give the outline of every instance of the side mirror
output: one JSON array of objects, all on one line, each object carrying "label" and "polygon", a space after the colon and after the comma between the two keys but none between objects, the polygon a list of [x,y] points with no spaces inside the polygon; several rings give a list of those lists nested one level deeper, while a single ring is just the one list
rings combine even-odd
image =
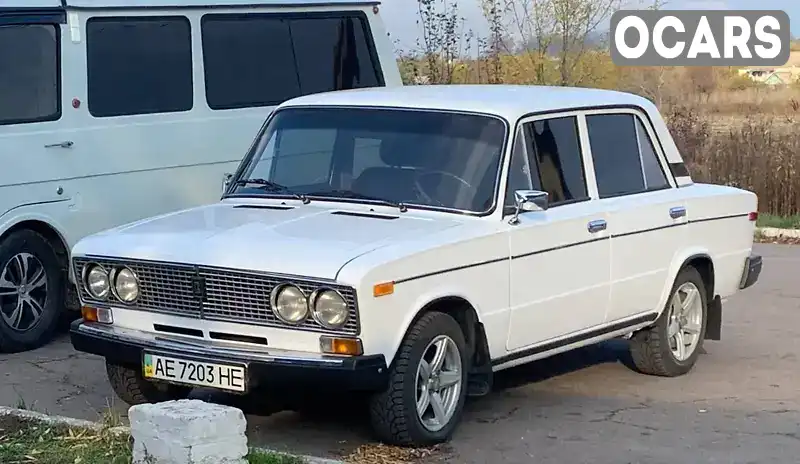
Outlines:
[{"label": "side mirror", "polygon": [[223,176],[222,189],[222,194],[224,195],[227,191],[231,181],[233,174],[229,173],[225,173]]},{"label": "side mirror", "polygon": [[549,194],[546,192],[535,190],[516,190],[514,193],[516,209],[514,215],[509,221],[510,224],[519,224],[519,219],[518,217],[521,212],[538,211],[547,211],[549,204]]}]

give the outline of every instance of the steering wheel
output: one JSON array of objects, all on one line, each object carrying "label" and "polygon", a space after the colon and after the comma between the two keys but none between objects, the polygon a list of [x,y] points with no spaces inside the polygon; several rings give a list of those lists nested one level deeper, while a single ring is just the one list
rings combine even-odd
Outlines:
[{"label": "steering wheel", "polygon": [[425,171],[418,174],[417,175],[414,180],[414,186],[421,196],[424,201],[431,204],[435,203],[443,207],[449,207],[441,202],[432,198],[424,189],[420,183],[418,178],[434,174],[437,174],[454,179],[469,189],[474,189],[474,187],[468,182],[459,176],[449,172],[438,170],[433,170],[431,171]]}]

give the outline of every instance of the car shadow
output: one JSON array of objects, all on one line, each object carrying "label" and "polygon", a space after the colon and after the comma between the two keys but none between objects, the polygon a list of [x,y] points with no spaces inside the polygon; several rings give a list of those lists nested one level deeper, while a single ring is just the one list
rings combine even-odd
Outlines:
[{"label": "car shadow", "polygon": [[[300,412],[290,411],[275,405],[262,393],[254,392],[244,397],[218,393],[214,391],[195,390],[191,397],[203,400],[238,407],[248,415],[248,435],[252,445],[283,451],[342,459],[357,453],[374,452],[379,453],[396,453],[400,451],[376,444],[370,430],[366,400],[365,396],[353,395],[346,396],[330,394],[323,388],[319,388],[308,395],[308,405]],[[495,374],[493,392],[483,398],[470,398],[465,408],[465,421],[485,422],[486,413],[499,403],[520,402],[517,406],[503,405],[511,410],[536,408],[538,394],[531,396],[516,396],[509,400],[503,392],[528,385],[546,382],[552,379],[604,364],[622,364],[631,369],[632,364],[625,340],[612,340],[601,344],[585,347],[520,366],[504,370]],[[447,445],[436,450],[435,455],[425,455],[424,462],[436,462],[436,456],[442,458],[449,454]],[[501,414],[490,421],[503,419]],[[542,397],[541,401],[552,401]]]}]

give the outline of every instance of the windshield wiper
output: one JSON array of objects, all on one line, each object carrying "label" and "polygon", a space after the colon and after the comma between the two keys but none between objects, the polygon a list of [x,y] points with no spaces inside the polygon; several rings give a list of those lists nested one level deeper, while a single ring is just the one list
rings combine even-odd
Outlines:
[{"label": "windshield wiper", "polygon": [[400,202],[395,202],[385,199],[371,196],[352,191],[353,190],[328,190],[308,193],[307,196],[336,197],[355,199],[359,199],[371,201],[383,205],[398,208],[400,212],[406,213],[407,209],[406,205]]},{"label": "windshield wiper", "polygon": [[254,184],[270,192],[283,193],[301,201],[305,204],[311,203],[310,202],[306,195],[300,194],[293,191],[288,187],[282,185],[262,178],[255,178],[251,179],[243,179],[236,181],[235,185],[243,185]]}]

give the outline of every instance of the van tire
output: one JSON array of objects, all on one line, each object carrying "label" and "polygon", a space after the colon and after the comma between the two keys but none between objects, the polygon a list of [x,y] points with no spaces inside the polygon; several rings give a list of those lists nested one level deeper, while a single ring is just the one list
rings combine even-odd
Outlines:
[{"label": "van tire", "polygon": [[167,383],[149,381],[143,377],[140,366],[131,366],[119,364],[106,360],[106,369],[109,382],[116,395],[123,401],[131,406],[148,403],[156,403],[174,400],[186,399],[193,390],[189,387],[179,386]]},{"label": "van tire", "polygon": [[[14,353],[28,351],[44,346],[52,340],[56,329],[60,325],[67,285],[66,263],[58,254],[52,244],[43,236],[29,229],[23,229],[11,233],[0,244],[0,313],[0,353]],[[11,295],[9,285],[17,286],[22,283],[33,285],[40,282],[44,284],[28,289],[25,294],[26,302],[20,305],[19,287],[14,290],[18,292]],[[20,263],[27,268],[28,274],[24,280],[20,280]],[[37,321],[33,322],[33,307],[42,308]],[[17,319],[19,307],[23,308],[22,319]],[[37,268],[45,272],[43,277],[37,277]]]}]

